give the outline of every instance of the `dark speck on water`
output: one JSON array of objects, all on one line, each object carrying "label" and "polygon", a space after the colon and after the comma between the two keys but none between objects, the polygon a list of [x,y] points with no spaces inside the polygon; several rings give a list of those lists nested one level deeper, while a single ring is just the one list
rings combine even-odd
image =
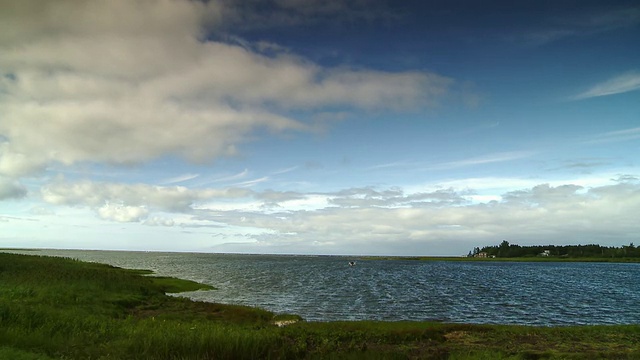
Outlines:
[{"label": "dark speck on water", "polygon": [[40,254],[70,257],[128,268],[153,269],[158,275],[179,277],[212,285],[219,290],[182,293],[195,300],[256,306],[275,312],[299,314],[308,321],[360,320],[419,321],[423,320],[465,323],[515,324],[538,325],[627,324],[640,323],[640,264],[601,263],[499,262],[468,262],[381,260],[358,261],[357,266],[345,266],[349,258],[324,256],[289,256],[99,251],[43,250]]}]

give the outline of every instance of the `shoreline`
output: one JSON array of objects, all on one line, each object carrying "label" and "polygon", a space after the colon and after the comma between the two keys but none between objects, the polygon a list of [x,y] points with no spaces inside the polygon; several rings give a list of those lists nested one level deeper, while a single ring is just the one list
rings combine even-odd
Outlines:
[{"label": "shoreline", "polygon": [[46,248],[4,248],[0,247],[0,252],[25,252],[56,251],[69,251],[124,252],[154,253],[183,254],[204,254],[227,255],[266,256],[291,257],[336,257],[354,259],[361,261],[372,260],[442,261],[463,262],[558,262],[613,263],[640,263],[640,257],[606,258],[608,257],[567,257],[551,256],[545,257],[541,256],[529,257],[506,257],[486,258],[462,256],[425,256],[379,255],[330,255],[300,254],[270,254],[236,253],[196,252],[187,251],[183,252],[175,251],[155,251],[133,250],[115,250],[93,249],[68,249]]},{"label": "shoreline", "polygon": [[503,258],[478,258],[462,256],[458,257],[450,256],[362,256],[357,258],[364,261],[369,260],[396,260],[419,261],[442,261],[465,262],[553,262],[557,263],[572,262],[579,262],[592,263],[596,262],[601,263],[640,263],[640,258],[590,258],[586,257],[582,258],[543,257],[525,257]]},{"label": "shoreline", "polygon": [[[273,358],[278,359],[333,358],[478,359],[529,359],[533,358],[566,359],[599,358],[632,359],[640,358],[640,325],[596,325],[543,327],[516,325],[492,325],[401,321],[395,322],[363,321],[306,322],[295,315],[277,315],[262,309],[243,306],[198,302],[181,297],[167,295],[167,278],[155,281],[142,270],[130,270],[98,263],[90,263],[68,258],[0,252],[0,358],[47,359],[78,359],[91,358],[114,359],[240,359]],[[172,278],[170,282],[182,289],[204,286],[198,283]]]}]

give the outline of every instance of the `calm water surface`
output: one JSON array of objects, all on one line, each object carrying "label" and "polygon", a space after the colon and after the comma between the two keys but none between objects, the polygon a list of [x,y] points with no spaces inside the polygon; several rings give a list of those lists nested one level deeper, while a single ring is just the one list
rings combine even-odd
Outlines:
[{"label": "calm water surface", "polygon": [[349,258],[337,257],[162,253],[55,250],[43,250],[36,254],[63,256],[104,263],[126,268],[142,268],[154,270],[157,274],[188,279],[212,285],[219,290],[181,293],[195,300],[256,306],[278,313],[295,313],[310,321],[357,320],[431,320],[448,322],[548,325],[597,324],[619,324],[640,323],[640,264],[587,263],[435,262],[424,261],[376,260],[359,261],[355,267],[348,266]]}]

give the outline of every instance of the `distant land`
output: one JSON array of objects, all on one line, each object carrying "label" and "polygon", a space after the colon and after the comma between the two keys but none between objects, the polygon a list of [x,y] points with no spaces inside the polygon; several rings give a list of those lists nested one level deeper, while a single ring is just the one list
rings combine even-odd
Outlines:
[{"label": "distant land", "polygon": [[547,261],[588,262],[640,262],[640,247],[636,247],[633,243],[619,247],[609,246],[602,246],[597,244],[577,245],[540,245],[522,246],[504,241],[498,245],[492,246],[476,247],[466,255],[460,256],[368,256],[360,257],[361,260],[380,260],[384,259],[393,260],[451,261],[521,261],[526,262],[530,261],[541,262]]},{"label": "distant land", "polygon": [[522,246],[515,244],[511,244],[505,240],[501,244],[494,246],[476,247],[466,256],[469,258],[538,258],[595,259],[638,259],[640,262],[640,247],[636,247],[633,243],[619,247],[610,246],[610,247],[595,244],[579,245],[544,245]]}]

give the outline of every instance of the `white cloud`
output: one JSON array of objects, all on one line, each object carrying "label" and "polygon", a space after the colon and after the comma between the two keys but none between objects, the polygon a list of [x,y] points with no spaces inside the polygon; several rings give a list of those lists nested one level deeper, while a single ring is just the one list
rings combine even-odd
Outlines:
[{"label": "white cloud", "polygon": [[145,207],[139,206],[132,206],[120,205],[108,203],[97,209],[98,215],[103,219],[107,220],[111,220],[119,222],[137,222],[144,218],[148,215],[149,211]]},{"label": "white cloud", "polygon": [[618,94],[633,91],[640,89],[640,72],[634,71],[614,77],[593,86],[589,89],[573,97],[574,100]]},{"label": "white cloud", "polygon": [[[321,251],[330,253],[379,253],[410,254],[418,248],[421,254],[445,254],[466,253],[469,244],[483,245],[497,243],[503,239],[522,244],[536,244],[597,243],[617,246],[634,240],[634,235],[640,231],[635,215],[640,211],[640,184],[631,176],[627,176],[628,181],[620,182],[609,180],[607,184],[587,187],[567,182],[557,185],[541,184],[502,194],[477,198],[472,202],[460,201],[474,196],[465,191],[451,189],[444,192],[404,194],[401,190],[350,189],[334,194],[323,194],[326,204],[312,208],[294,209],[288,205],[286,194],[282,194],[279,211],[270,212],[260,207],[199,208],[195,213],[200,220],[208,219],[231,226],[265,230],[254,237],[263,251],[286,252],[320,251],[310,248],[320,238],[324,245]],[[420,201],[412,202],[423,198],[436,202],[436,206],[424,206]],[[342,207],[333,206],[327,199],[335,203],[345,202]],[[290,194],[292,199],[305,194]],[[240,245],[235,251],[249,248]]]},{"label": "white cloud", "polygon": [[510,204],[519,204],[527,206],[541,206],[557,204],[562,204],[562,202],[573,197],[579,191],[583,189],[582,186],[571,184],[552,187],[548,184],[543,184],[535,186],[531,189],[525,190],[513,191],[503,195],[504,201]]},{"label": "white cloud", "polygon": [[[523,34],[522,38],[529,44],[538,46],[567,38],[574,37],[590,36],[623,28],[632,27],[637,26],[640,22],[640,7],[629,7],[611,6],[603,7],[597,4],[593,7],[586,6],[581,9],[570,8],[570,13],[554,13],[554,17],[547,19],[550,23],[547,27],[539,29],[535,29]],[[513,38],[520,40],[520,37]]]},{"label": "white cloud", "polygon": [[230,239],[241,236],[251,229],[249,237],[257,241],[263,251],[312,251],[311,244],[318,239],[323,239],[322,252],[338,253],[376,245],[376,252],[401,253],[407,249],[423,247],[430,249],[437,243],[450,254],[465,253],[469,244],[491,244],[502,238],[518,243],[555,243],[596,242],[614,246],[634,240],[629,237],[640,230],[634,215],[640,211],[640,185],[635,176],[616,173],[600,173],[579,178],[541,182],[535,179],[482,178],[452,181],[405,188],[351,188],[329,193],[311,193],[269,190],[258,192],[244,188],[192,189],[176,186],[161,187],[142,184],[124,184],[57,180],[43,188],[42,197],[49,204],[92,209],[100,219],[122,222],[141,222],[146,225],[168,227],[196,223],[208,228],[223,229]]},{"label": "white cloud", "polygon": [[154,226],[163,226],[170,227],[174,226],[175,223],[173,219],[169,218],[154,216],[146,219],[143,224],[145,225]]},{"label": "white cloud", "polygon": [[190,180],[194,179],[200,176],[199,174],[195,174],[187,173],[189,174],[185,174],[166,179],[161,181],[162,184],[165,185],[184,182]]},{"label": "white cloud", "polygon": [[42,157],[29,155],[10,149],[9,142],[0,142],[0,175],[5,175],[11,177],[19,177],[38,172],[44,170],[46,162]]},{"label": "white cloud", "polygon": [[269,178],[270,177],[266,176],[264,177],[263,177],[238,183],[234,184],[234,186],[241,187],[249,187],[265,182],[269,180]]},{"label": "white cloud", "polygon": [[53,215],[56,213],[51,208],[43,206],[35,206],[29,210],[29,213],[33,215],[40,216],[46,216]]},{"label": "white cloud", "polygon": [[42,197],[45,202],[56,205],[79,206],[84,206],[96,209],[102,218],[120,221],[135,221],[141,219],[151,211],[187,212],[191,210],[192,206],[196,203],[213,199],[229,199],[246,197],[252,193],[248,190],[231,188],[225,189],[205,189],[195,190],[177,186],[169,187],[154,186],[143,184],[129,184],[101,183],[88,181],[74,182],[57,181],[42,188]]},{"label": "white cloud", "polygon": [[498,196],[515,191],[526,189],[531,189],[542,184],[547,184],[553,187],[559,187],[570,184],[587,188],[594,188],[604,186],[611,184],[612,179],[618,179],[623,171],[609,171],[590,174],[582,174],[578,177],[573,176],[543,179],[534,177],[523,178],[515,177],[485,177],[445,180],[420,186],[407,187],[407,191],[418,192],[427,189],[452,188],[459,190],[466,189],[472,192],[472,195],[485,195]]},{"label": "white cloud", "polygon": [[467,202],[466,196],[467,192],[463,192],[455,191],[451,188],[447,189],[440,189],[429,192],[418,192],[407,194],[402,190],[398,188],[394,188],[380,191],[372,188],[354,188],[345,190],[339,192],[329,200],[329,203],[338,206],[351,208],[360,207],[386,207],[390,208],[403,207],[417,207],[432,206],[437,207],[461,205]]},{"label": "white cloud", "polygon": [[24,186],[17,181],[6,177],[0,176],[0,200],[11,199],[18,199],[26,196],[28,190]]},{"label": "white cloud", "polygon": [[206,161],[216,157],[236,155],[238,145],[248,140],[255,131],[262,129],[277,132],[313,130],[313,126],[288,115],[290,110],[315,110],[325,106],[367,109],[402,109],[436,103],[447,91],[452,80],[438,75],[416,71],[391,73],[369,69],[325,68],[292,54],[279,52],[268,56],[238,45],[208,40],[206,34],[220,19],[221,8],[217,2],[167,0],[111,1],[63,1],[47,2],[33,1],[3,2],[0,19],[0,91],[3,95],[0,104],[3,120],[0,124],[0,173],[12,176],[31,174],[51,163],[60,163],[67,166],[83,162],[100,162],[126,164],[145,161],[169,154],[195,161]]},{"label": "white cloud", "polygon": [[640,127],[626,129],[608,132],[601,134],[599,134],[586,142],[590,143],[599,143],[618,142],[632,140],[640,138]]},{"label": "white cloud", "polygon": [[468,159],[439,164],[436,165],[432,168],[443,169],[448,169],[492,163],[511,161],[529,157],[536,153],[529,151],[514,151],[512,152],[508,152],[496,153],[483,156],[470,158]]},{"label": "white cloud", "polygon": [[216,178],[211,181],[212,182],[222,182],[233,181],[245,178],[249,173],[248,169],[244,169],[242,172],[235,174]]},{"label": "white cloud", "polygon": [[305,195],[300,193],[289,191],[281,192],[279,191],[267,190],[255,195],[257,198],[263,200],[267,203],[277,203],[290,201],[295,200],[299,200],[305,198]]},{"label": "white cloud", "polygon": [[541,183],[530,180],[490,187],[490,183],[497,179],[479,180],[456,183],[460,187],[432,186],[436,190],[389,188],[353,188],[331,193],[282,192],[271,190],[260,192],[234,188],[222,189],[189,189],[181,187],[161,187],[142,184],[125,184],[57,181],[45,187],[42,194],[44,200],[51,205],[65,205],[75,209],[90,208],[100,219],[119,222],[138,222],[152,226],[193,228],[201,236],[211,236],[212,232],[225,234],[228,239],[245,238],[244,245],[224,245],[227,251],[245,251],[250,238],[264,252],[386,253],[391,254],[447,254],[466,253],[470,245],[494,244],[505,238],[514,243],[600,243],[604,245],[618,245],[630,242],[640,230],[636,214],[640,213],[640,184],[635,176],[602,174],[598,177]]}]

